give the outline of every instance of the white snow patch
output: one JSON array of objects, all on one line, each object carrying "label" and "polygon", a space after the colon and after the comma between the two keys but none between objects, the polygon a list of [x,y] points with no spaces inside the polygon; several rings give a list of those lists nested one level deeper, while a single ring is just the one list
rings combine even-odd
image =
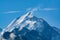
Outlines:
[{"label": "white snow patch", "polygon": [[10,36],[11,39],[13,39],[17,36],[13,33],[11,33]]}]

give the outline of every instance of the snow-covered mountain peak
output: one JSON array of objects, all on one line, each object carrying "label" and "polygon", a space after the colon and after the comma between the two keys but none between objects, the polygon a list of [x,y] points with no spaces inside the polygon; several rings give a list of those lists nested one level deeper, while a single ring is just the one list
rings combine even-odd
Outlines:
[{"label": "snow-covered mountain peak", "polygon": [[[60,35],[59,33],[56,31],[43,19],[42,18],[39,18],[32,15],[32,11],[30,11],[28,12],[24,15],[21,16],[21,17],[16,18],[5,29],[3,29],[3,31],[1,32],[1,34],[0,34],[0,40],[2,37],[3,39],[7,39],[7,40],[10,39],[11,40],[11,38],[15,40],[16,36],[17,38],[21,38],[22,37],[24,39],[26,36],[27,40],[31,40],[32,39],[32,40],[35,40],[36,39],[37,40],[37,37],[38,37],[38,40],[45,40],[46,39],[46,40],[50,40],[50,39],[54,38],[53,36],[55,35],[56,38],[58,39],[58,38],[60,38],[59,34]],[[18,40],[22,40],[22,39],[18,39]],[[59,36],[59,37],[56,37],[56,36]],[[6,36],[6,35],[8,35]],[[19,36],[19,35],[21,35]],[[8,36],[8,37],[7,37]],[[24,38],[23,37],[24,37]]]}]

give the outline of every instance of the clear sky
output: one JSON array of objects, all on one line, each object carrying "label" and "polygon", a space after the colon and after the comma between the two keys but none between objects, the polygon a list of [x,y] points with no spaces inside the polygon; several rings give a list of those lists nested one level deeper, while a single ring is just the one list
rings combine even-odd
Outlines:
[{"label": "clear sky", "polygon": [[54,26],[60,28],[60,0],[0,0],[0,27],[2,28],[7,26],[13,19],[18,17],[26,13],[26,10],[30,8],[32,8],[36,7],[34,8],[39,7],[39,11],[38,11],[33,14],[38,17],[42,18],[48,22],[51,26]]}]

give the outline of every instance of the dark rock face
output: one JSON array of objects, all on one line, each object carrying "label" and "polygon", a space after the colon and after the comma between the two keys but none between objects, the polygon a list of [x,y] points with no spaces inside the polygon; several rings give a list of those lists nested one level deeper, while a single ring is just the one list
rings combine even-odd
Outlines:
[{"label": "dark rock face", "polygon": [[3,38],[7,39],[11,38],[8,36],[10,36],[10,32],[6,32],[3,34]]},{"label": "dark rock face", "polygon": [[[13,39],[16,40],[60,40],[60,34],[51,27],[47,28],[46,28],[41,32],[40,32],[36,30],[31,30],[31,31],[26,28],[24,28],[20,31],[18,31],[19,28],[14,29],[12,32],[13,33],[17,36]],[[10,37],[8,36],[12,33],[6,32],[5,32],[3,36],[5,39],[9,39]]]},{"label": "dark rock face", "polygon": [[0,29],[0,33],[2,31],[1,27]]}]

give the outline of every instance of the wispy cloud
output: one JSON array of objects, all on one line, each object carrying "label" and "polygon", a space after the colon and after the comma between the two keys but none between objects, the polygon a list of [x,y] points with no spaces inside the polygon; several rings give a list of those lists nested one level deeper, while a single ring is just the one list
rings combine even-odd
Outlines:
[{"label": "wispy cloud", "polygon": [[56,11],[58,9],[56,8],[46,8],[37,7],[33,8],[29,8],[28,10],[33,11],[31,12],[40,11]]},{"label": "wispy cloud", "polygon": [[44,8],[41,10],[49,11],[58,10],[55,8]]},{"label": "wispy cloud", "polygon": [[[58,9],[56,8],[45,8],[37,7],[33,7],[35,8],[31,8],[25,9],[25,11],[29,11],[33,12],[38,11],[54,11]],[[22,11],[5,11],[7,12],[2,12],[8,14],[13,13],[24,12]]]},{"label": "wispy cloud", "polygon": [[3,12],[7,14],[12,13],[17,13],[21,11],[5,11],[7,12]]},{"label": "wispy cloud", "polygon": [[54,11],[58,9],[56,8],[52,8],[48,7],[44,8],[39,7],[35,7],[38,8],[39,11]]}]

